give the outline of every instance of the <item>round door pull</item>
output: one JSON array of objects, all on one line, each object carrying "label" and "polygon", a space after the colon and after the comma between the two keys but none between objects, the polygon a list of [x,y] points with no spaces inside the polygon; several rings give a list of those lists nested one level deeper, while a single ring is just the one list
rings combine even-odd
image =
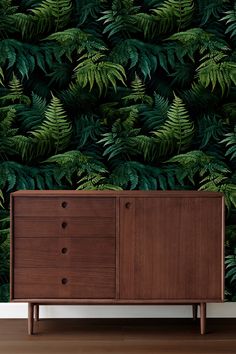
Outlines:
[{"label": "round door pull", "polygon": [[131,207],[131,203],[130,202],[126,202],[128,203],[125,203],[125,208],[129,209]]},{"label": "round door pull", "polygon": [[66,254],[68,250],[68,249],[64,247],[65,248],[62,248],[61,252],[62,254]]},{"label": "round door pull", "polygon": [[67,202],[63,201],[61,204],[62,208],[66,208],[68,204]]},{"label": "round door pull", "polygon": [[63,278],[62,277],[61,282],[63,285],[67,284],[68,280],[67,278]]},{"label": "round door pull", "polygon": [[67,222],[62,222],[62,224],[61,225],[64,230],[67,226]]}]

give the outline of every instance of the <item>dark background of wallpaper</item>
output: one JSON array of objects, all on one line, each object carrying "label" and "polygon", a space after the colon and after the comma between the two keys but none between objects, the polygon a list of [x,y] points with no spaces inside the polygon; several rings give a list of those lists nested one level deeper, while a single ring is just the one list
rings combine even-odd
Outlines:
[{"label": "dark background of wallpaper", "polygon": [[227,226],[226,249],[226,299],[236,301],[236,264],[234,255],[236,244],[236,38],[236,5],[230,0],[79,0],[75,1],[65,0],[23,1],[0,0],[0,191],[1,208],[0,215],[0,301],[9,301],[9,193],[21,189],[184,189],[220,191],[225,194],[227,210],[226,221]]}]

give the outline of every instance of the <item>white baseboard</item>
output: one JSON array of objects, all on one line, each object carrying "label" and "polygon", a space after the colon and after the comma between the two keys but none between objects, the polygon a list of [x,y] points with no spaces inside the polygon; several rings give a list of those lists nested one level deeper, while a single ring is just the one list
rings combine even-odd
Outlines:
[{"label": "white baseboard", "polygon": [[[124,305],[115,306],[113,305],[77,305],[63,306],[54,305],[52,306],[48,305],[40,307],[40,317],[43,318],[188,318],[192,316],[192,310],[190,305],[157,305],[159,306],[151,305],[146,306],[140,305]],[[0,303],[0,318],[27,318],[27,303]],[[207,317],[225,318],[236,317],[236,303],[230,303],[216,304],[207,304]]]}]

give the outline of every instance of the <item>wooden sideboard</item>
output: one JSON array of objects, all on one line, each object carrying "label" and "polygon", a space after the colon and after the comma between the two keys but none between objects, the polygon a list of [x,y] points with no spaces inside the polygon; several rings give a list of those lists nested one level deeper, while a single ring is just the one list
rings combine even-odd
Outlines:
[{"label": "wooden sideboard", "polygon": [[39,318],[39,305],[54,304],[188,304],[193,306],[193,317],[197,318],[197,310],[200,305],[200,333],[205,334],[206,310],[206,302],[222,302],[224,298],[224,199],[221,193],[193,191],[53,191],[19,191],[11,194],[11,302],[28,302],[28,333],[33,334],[33,322]]}]

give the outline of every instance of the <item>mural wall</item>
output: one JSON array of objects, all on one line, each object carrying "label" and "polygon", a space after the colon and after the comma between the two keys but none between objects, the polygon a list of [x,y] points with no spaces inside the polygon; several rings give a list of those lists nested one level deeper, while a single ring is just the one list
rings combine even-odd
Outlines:
[{"label": "mural wall", "polygon": [[9,301],[9,194],[18,189],[179,189],[221,191],[225,196],[227,210],[226,221],[227,227],[226,250],[226,299],[236,301],[236,260],[234,254],[236,246],[236,5],[230,0],[59,0],[24,0],[18,1],[0,0],[0,198],[1,202],[0,217],[0,301]]}]

